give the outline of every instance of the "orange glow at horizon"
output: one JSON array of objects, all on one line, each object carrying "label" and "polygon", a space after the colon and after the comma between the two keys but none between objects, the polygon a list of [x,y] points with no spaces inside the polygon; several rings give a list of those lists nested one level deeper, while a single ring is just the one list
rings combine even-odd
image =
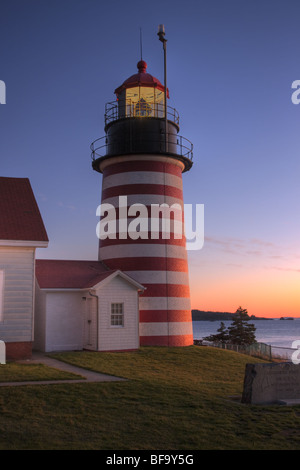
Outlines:
[{"label": "orange glow at horizon", "polygon": [[299,272],[281,270],[264,270],[235,272],[231,271],[216,274],[206,273],[204,268],[204,274],[200,275],[190,275],[190,281],[191,301],[192,309],[196,309],[205,311],[234,312],[240,306],[247,309],[249,315],[274,318],[281,317],[300,317],[300,305]]}]

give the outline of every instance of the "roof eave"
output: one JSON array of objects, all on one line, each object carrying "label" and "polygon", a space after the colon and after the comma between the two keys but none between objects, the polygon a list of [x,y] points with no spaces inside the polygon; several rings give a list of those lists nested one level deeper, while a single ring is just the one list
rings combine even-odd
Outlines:
[{"label": "roof eave", "polygon": [[38,241],[18,240],[2,240],[4,239],[0,240],[0,246],[15,247],[30,247],[43,248],[47,248],[49,243],[49,241]]},{"label": "roof eave", "polygon": [[103,287],[114,278],[114,277],[119,276],[129,283],[135,286],[138,290],[143,291],[146,289],[145,287],[123,272],[119,270],[116,270],[95,285],[94,286],[90,286],[89,289],[98,290],[96,289],[101,288]]}]

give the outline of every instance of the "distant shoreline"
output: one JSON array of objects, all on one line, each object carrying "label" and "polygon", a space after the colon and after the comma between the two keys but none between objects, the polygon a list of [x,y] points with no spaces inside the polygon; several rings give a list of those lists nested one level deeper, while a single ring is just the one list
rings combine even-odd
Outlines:
[{"label": "distant shoreline", "polygon": [[[199,310],[192,310],[192,321],[231,321],[236,317],[236,313],[224,312],[201,311]],[[282,320],[286,321],[293,320],[296,318],[294,317],[284,317],[284,316],[276,318],[260,317],[254,316],[256,315],[252,315],[248,317],[250,318],[249,319],[254,321],[259,320]]]}]

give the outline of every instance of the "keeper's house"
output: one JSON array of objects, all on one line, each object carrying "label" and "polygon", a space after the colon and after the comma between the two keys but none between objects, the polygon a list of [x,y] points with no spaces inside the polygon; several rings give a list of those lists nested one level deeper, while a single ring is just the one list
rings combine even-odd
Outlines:
[{"label": "keeper's house", "polygon": [[138,349],[140,344],[139,327],[139,296],[146,288],[120,270],[109,270],[102,261],[58,260],[36,259],[36,249],[48,247],[48,237],[29,180],[25,178],[12,178],[0,177],[0,340],[5,342],[7,359],[13,360],[30,358],[33,349],[46,352],[72,350],[117,351]]},{"label": "keeper's house", "polygon": [[8,359],[27,358],[31,356],[34,337],[35,270],[35,256],[37,248],[44,248],[48,246],[48,238],[41,215],[28,178],[14,178],[0,177],[0,339],[6,343],[6,355]]}]

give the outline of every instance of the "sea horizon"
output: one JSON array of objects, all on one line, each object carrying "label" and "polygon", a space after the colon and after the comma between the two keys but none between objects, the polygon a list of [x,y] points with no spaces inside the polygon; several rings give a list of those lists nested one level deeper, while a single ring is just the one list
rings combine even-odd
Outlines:
[{"label": "sea horizon", "polygon": [[[295,345],[293,348],[293,342],[299,340],[300,342],[300,318],[295,316],[293,320],[281,320],[278,317],[265,320],[249,320],[249,323],[253,323],[256,329],[255,331],[256,341],[270,345],[275,348],[291,349],[295,349]],[[230,320],[192,320],[194,340],[200,339],[216,333],[222,321],[227,328],[233,322]]]}]

